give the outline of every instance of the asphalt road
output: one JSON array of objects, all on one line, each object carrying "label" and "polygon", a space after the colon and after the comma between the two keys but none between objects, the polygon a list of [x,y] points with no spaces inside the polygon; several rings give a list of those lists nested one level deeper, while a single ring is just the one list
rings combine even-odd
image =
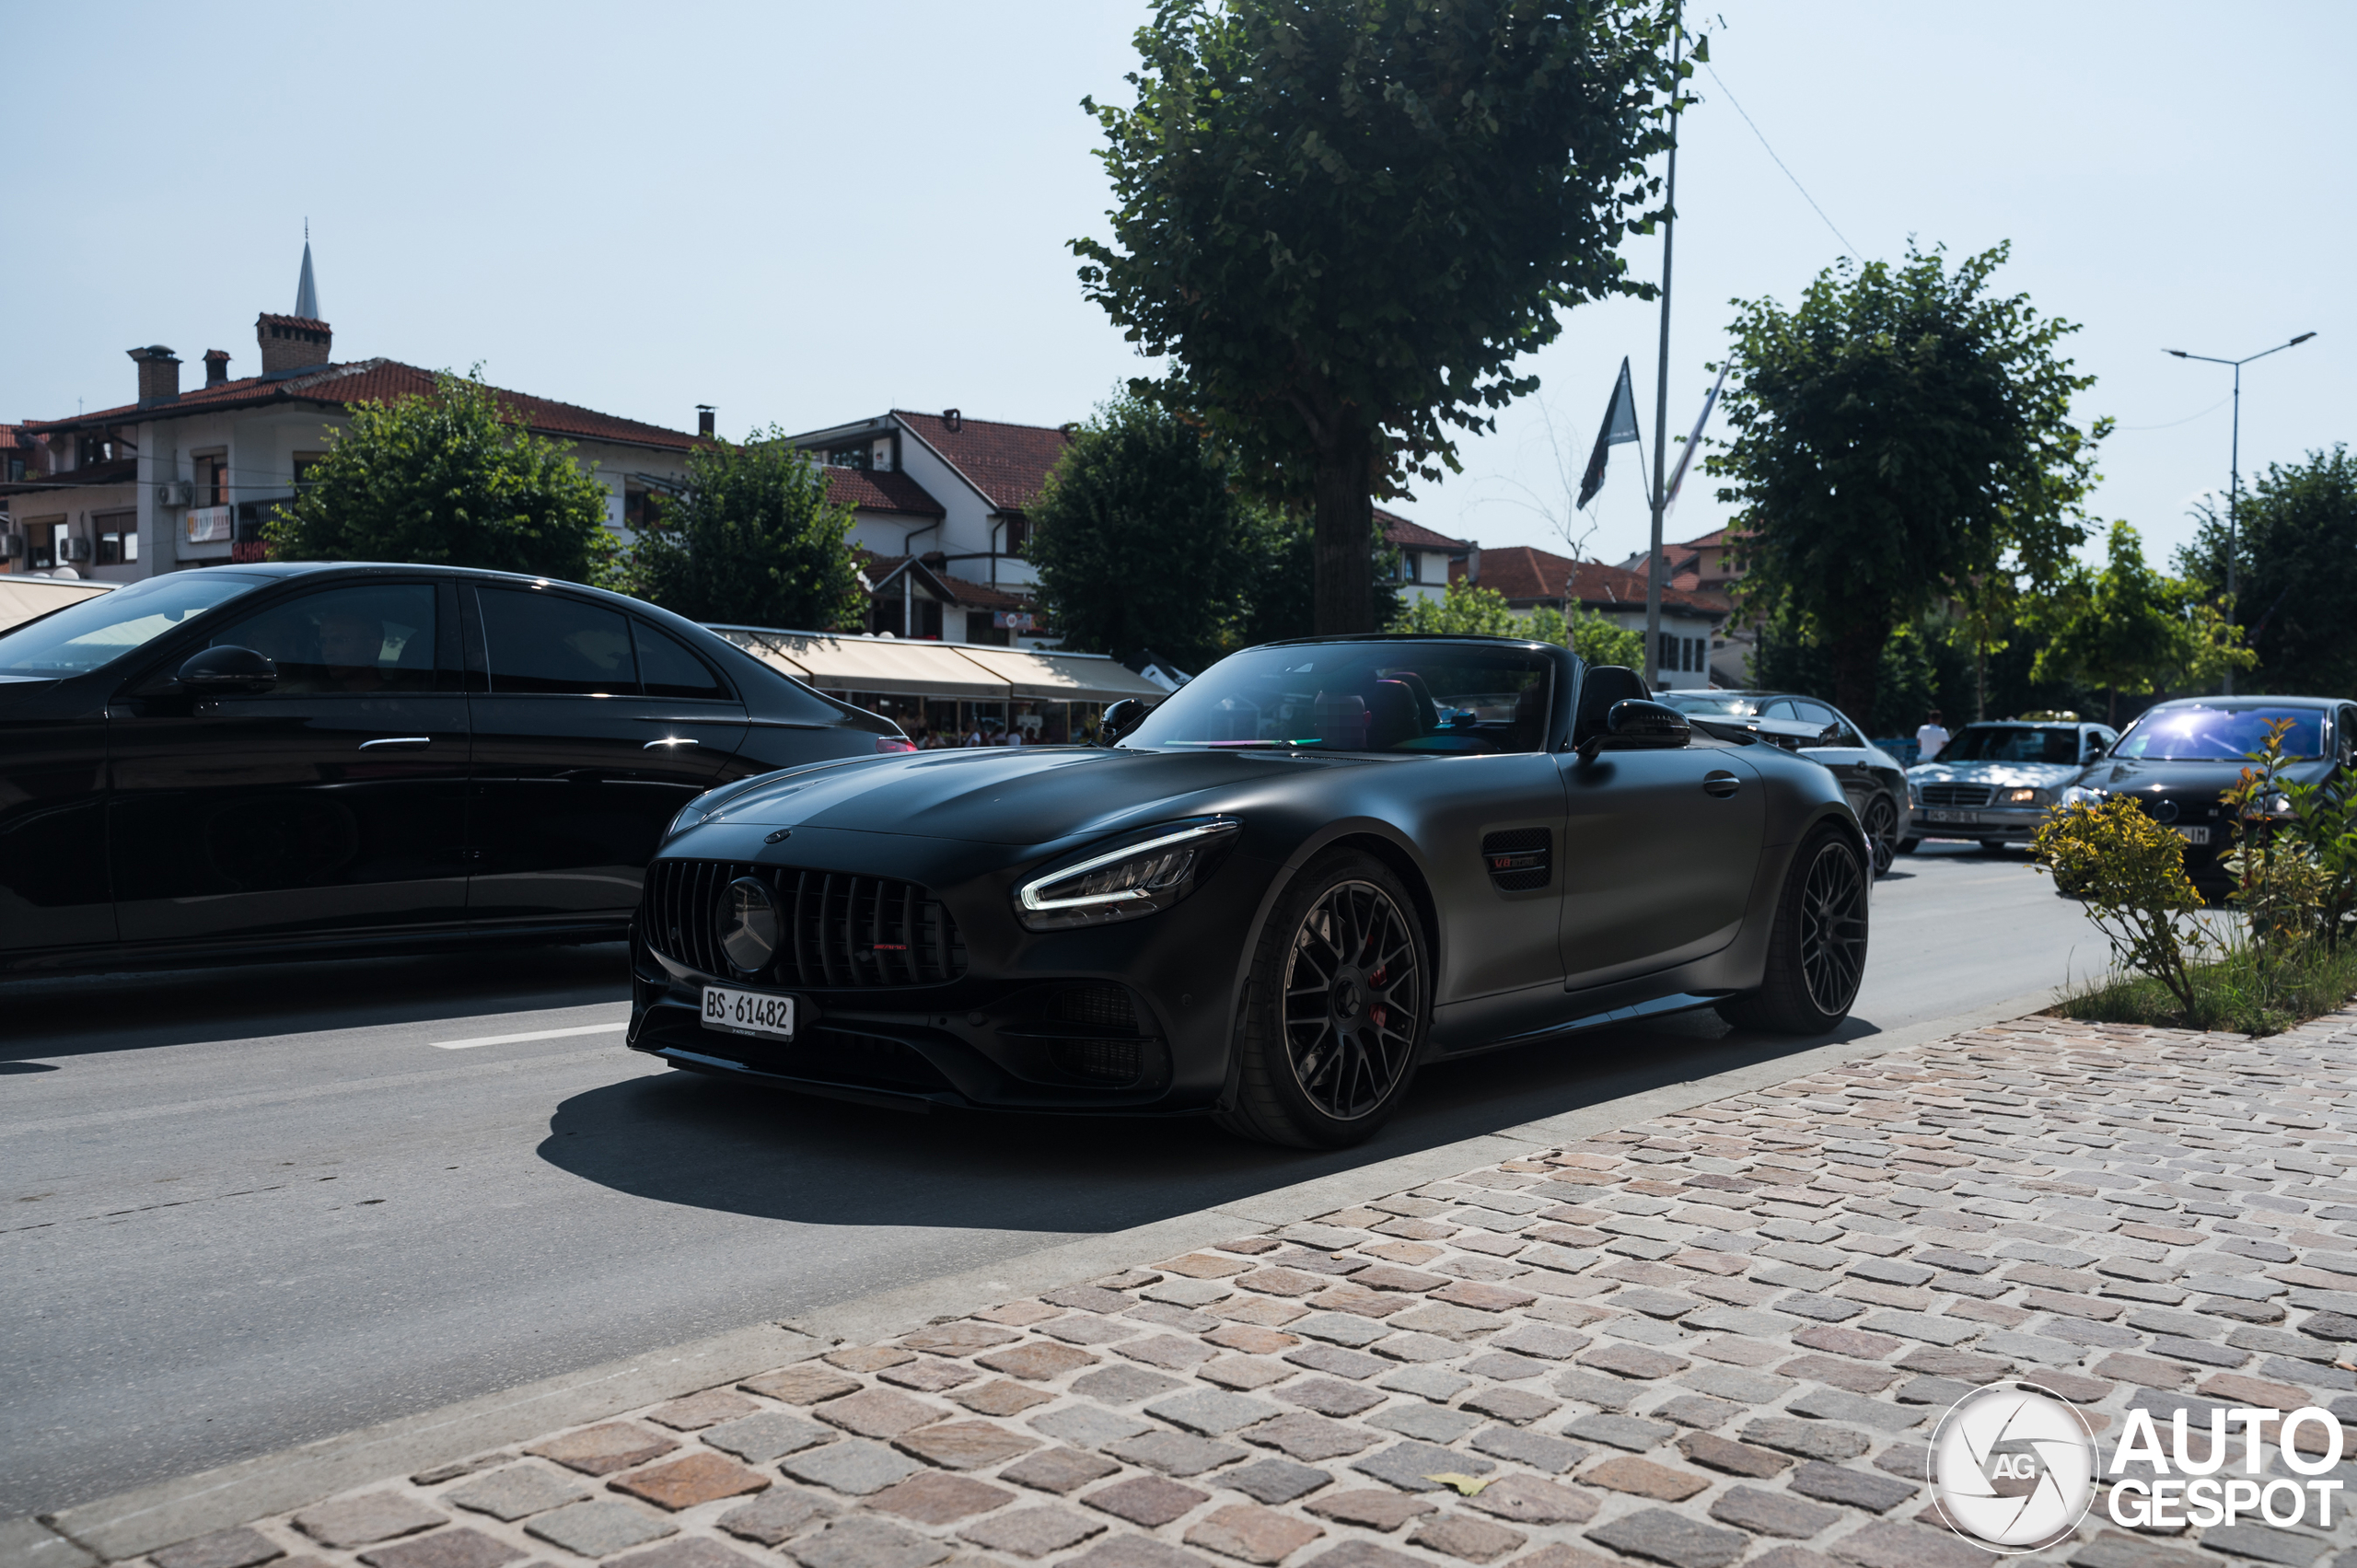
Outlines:
[{"label": "asphalt road", "polygon": [[[656,1068],[619,1043],[627,994],[619,947],[0,983],[0,1517],[50,1510],[432,1408],[456,1400],[1174,1214],[1817,1043],[1740,1036],[1706,1013],[1448,1065],[1421,1079],[1412,1107],[1363,1149],[1321,1156],[1243,1145],[1196,1121],[1117,1122],[896,1113],[750,1091]],[[2104,949],[2083,916],[2022,859],[1929,845],[1877,885],[1869,975],[1847,1035],[1893,1028],[2003,1000],[2097,967]]]}]

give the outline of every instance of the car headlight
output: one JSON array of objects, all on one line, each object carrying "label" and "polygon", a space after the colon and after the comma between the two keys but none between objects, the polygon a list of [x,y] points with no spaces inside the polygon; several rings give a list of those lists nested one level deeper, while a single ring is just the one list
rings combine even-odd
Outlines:
[{"label": "car headlight", "polygon": [[1044,931],[1102,924],[1140,917],[1171,906],[1190,892],[1221,850],[1241,830],[1239,822],[1225,819],[1172,829],[1049,872],[1020,885],[1015,897],[1019,922],[1030,930]]},{"label": "car headlight", "polygon": [[2002,803],[2008,805],[2036,805],[2040,799],[2041,792],[2034,788],[2014,788],[2002,791],[1999,797]]}]

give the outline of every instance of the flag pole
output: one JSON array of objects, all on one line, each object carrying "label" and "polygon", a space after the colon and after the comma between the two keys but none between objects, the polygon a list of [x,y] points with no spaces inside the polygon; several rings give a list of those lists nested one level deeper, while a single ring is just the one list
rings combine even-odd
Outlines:
[{"label": "flag pole", "polygon": [[1682,44],[1682,0],[1673,5],[1672,102],[1670,108],[1670,134],[1663,225],[1665,240],[1657,375],[1656,428],[1646,591],[1646,628],[1643,668],[1648,688],[1657,687],[1659,678],[1665,506],[1666,500],[1666,423],[1678,94],[1677,73]]}]

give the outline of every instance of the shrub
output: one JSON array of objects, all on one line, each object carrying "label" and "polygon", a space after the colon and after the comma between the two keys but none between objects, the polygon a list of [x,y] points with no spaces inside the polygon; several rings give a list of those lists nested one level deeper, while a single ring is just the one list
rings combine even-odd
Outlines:
[{"label": "shrub", "polygon": [[2189,970],[2190,953],[2199,953],[2207,940],[2196,915],[2202,903],[2184,871],[2184,839],[2154,820],[2131,799],[2116,796],[2098,805],[2076,804],[2050,812],[2033,843],[2033,858],[2039,869],[2054,876],[2060,888],[2083,899],[2089,915],[2108,942],[2116,969],[2138,970],[2162,984],[2189,1017],[2197,1008]]}]

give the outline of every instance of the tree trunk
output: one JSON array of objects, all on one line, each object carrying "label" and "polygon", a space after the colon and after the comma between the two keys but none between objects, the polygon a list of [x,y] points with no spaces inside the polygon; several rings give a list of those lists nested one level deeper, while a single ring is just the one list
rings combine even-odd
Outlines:
[{"label": "tree trunk", "polygon": [[1318,452],[1314,481],[1315,534],[1314,622],[1318,635],[1358,634],[1373,631],[1371,476],[1374,443],[1368,431],[1348,424]]},{"label": "tree trunk", "polygon": [[1872,731],[1883,653],[1891,630],[1886,621],[1846,627],[1833,636],[1831,648],[1836,706],[1855,723]]}]

